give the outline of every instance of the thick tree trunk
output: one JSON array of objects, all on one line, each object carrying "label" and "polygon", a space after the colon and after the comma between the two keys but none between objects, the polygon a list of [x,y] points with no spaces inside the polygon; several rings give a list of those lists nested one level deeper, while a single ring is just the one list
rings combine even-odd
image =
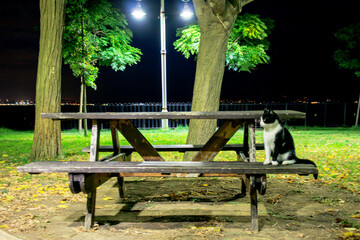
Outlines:
[{"label": "thick tree trunk", "polygon": [[[199,51],[198,55],[196,73],[193,94],[192,107],[192,111],[218,111],[223,77],[224,71],[227,46],[229,37],[238,14],[245,1],[238,1],[237,6],[235,0],[232,4],[228,1],[211,0],[213,1],[194,0],[194,5],[201,32]],[[215,132],[216,126],[216,120],[190,120],[189,131],[187,142],[189,144],[204,144],[211,136]],[[189,162],[195,153],[191,153],[187,152],[183,159]]]},{"label": "thick tree trunk", "polygon": [[[224,34],[215,34],[207,33],[201,35],[199,54],[198,56],[196,73],[193,94],[192,107],[192,111],[218,111],[219,107],[220,96],[225,64],[225,56],[228,39],[228,36]],[[199,120],[191,119],[189,127],[189,132],[187,140],[187,144],[202,144],[206,142],[216,130],[216,120]],[[185,153],[185,159],[190,161],[195,153]]]},{"label": "thick tree trunk", "polygon": [[36,88],[36,97],[35,126],[33,144],[32,150],[30,158],[39,160],[55,158],[62,154],[61,137],[61,130],[60,121],[54,121],[47,119],[41,119],[40,113],[61,112],[61,78],[62,56],[62,45],[64,25],[64,17],[66,0],[40,0],[40,11],[41,15],[40,22],[40,46],[37,77]]}]

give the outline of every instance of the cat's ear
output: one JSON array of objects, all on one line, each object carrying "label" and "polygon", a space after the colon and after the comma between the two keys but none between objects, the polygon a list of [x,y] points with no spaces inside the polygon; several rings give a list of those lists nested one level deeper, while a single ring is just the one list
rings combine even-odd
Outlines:
[{"label": "cat's ear", "polygon": [[264,110],[265,115],[266,113],[267,115],[270,111],[266,108]]}]

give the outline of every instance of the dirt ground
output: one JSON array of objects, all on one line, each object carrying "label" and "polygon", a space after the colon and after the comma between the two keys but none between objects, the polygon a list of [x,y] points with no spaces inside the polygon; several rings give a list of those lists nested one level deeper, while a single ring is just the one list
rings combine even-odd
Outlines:
[{"label": "dirt ground", "polygon": [[[358,234],[360,223],[360,195],[314,180],[310,177],[299,177],[291,178],[285,176],[268,178],[268,190],[264,196],[259,196],[259,218],[260,232],[255,234],[250,231],[250,201],[249,196],[239,198],[241,187],[240,180],[235,178],[200,178],[182,179],[166,178],[126,179],[126,198],[121,201],[118,195],[116,180],[113,179],[101,186],[97,193],[96,226],[92,231],[85,231],[83,227],[85,204],[85,196],[81,196],[81,201],[49,213],[40,227],[22,232],[8,232],[22,239],[35,240],[39,239],[110,240],[114,239],[139,240],[163,239],[176,240],[209,239],[309,239],[359,239]],[[59,200],[52,196],[45,204],[53,204]],[[18,214],[30,214],[30,218],[35,218],[37,209],[32,212]]]}]

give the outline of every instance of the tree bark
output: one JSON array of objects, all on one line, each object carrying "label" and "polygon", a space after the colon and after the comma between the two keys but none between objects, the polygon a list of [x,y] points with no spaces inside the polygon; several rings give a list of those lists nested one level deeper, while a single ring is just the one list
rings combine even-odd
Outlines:
[{"label": "tree bark", "polygon": [[41,119],[40,113],[61,112],[61,78],[62,56],[62,45],[64,26],[64,17],[66,0],[40,0],[40,44],[36,88],[36,97],[35,124],[33,144],[30,158],[39,160],[52,159],[57,157],[62,154],[61,135],[61,128],[60,121],[55,121],[48,119]]},{"label": "tree bark", "polygon": [[[85,108],[83,108],[84,94],[84,85],[85,85],[83,76],[81,76],[80,79],[81,79],[80,94],[79,111],[79,113],[83,113],[83,109]],[[78,122],[78,129],[80,133],[82,130],[82,125],[83,119],[79,119]]]},{"label": "tree bark", "polygon": [[355,128],[358,128],[359,119],[360,111],[360,95],[359,93],[359,97],[357,110],[355,124]]},{"label": "tree bark", "polygon": [[[223,77],[224,71],[227,46],[229,37],[238,14],[241,10],[242,6],[251,1],[237,0],[232,1],[226,0],[211,0],[207,1],[203,0],[193,0],[195,10],[199,23],[201,33],[199,50],[197,62],[192,104],[192,111],[218,111]],[[190,121],[187,142],[189,144],[204,144],[216,130],[216,120],[193,120]],[[184,156],[184,161],[190,161],[196,153],[187,152]]]}]

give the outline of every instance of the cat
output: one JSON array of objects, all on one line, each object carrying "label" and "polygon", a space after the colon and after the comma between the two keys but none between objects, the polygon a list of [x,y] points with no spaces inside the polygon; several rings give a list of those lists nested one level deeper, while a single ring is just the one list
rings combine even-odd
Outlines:
[{"label": "cat", "polygon": [[310,160],[304,159],[300,159],[296,156],[295,151],[295,144],[290,132],[286,129],[278,116],[274,111],[265,109],[265,110],[260,120],[260,124],[263,128],[265,151],[266,158],[263,164],[266,165],[272,164],[273,165],[280,165],[278,164],[286,165],[300,163],[311,164],[317,166]]}]

